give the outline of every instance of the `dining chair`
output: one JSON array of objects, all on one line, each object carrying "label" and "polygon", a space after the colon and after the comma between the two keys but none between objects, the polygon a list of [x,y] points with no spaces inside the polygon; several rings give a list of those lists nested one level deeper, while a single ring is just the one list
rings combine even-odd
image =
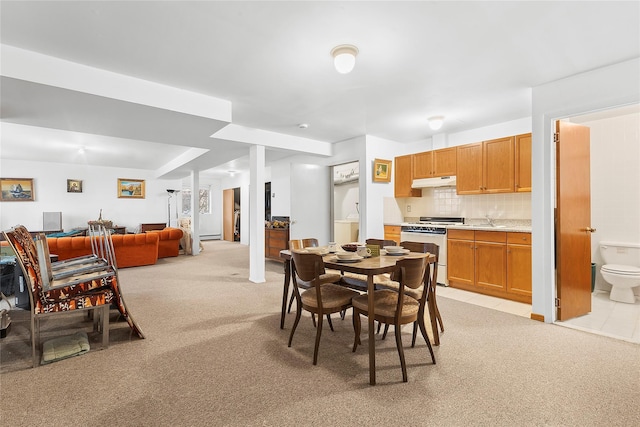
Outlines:
[{"label": "dining chair", "polygon": [[368,238],[370,239],[366,239],[366,244],[369,245],[377,245],[382,249],[386,246],[396,246],[397,244],[398,243],[393,240],[387,239],[382,239]]},{"label": "dining chair", "polygon": [[[431,243],[404,241],[399,245],[413,252],[428,253],[434,255],[435,261],[430,265],[431,275],[430,280],[432,284],[429,290],[426,301],[431,322],[434,345],[440,345],[440,334],[438,330],[438,322],[440,326],[440,332],[444,332],[444,328],[439,310],[437,305],[435,289],[437,282],[439,247],[437,244]],[[417,332],[420,322],[424,323],[425,305],[420,305],[420,314],[417,321],[413,326],[412,347],[415,346],[415,341],[417,336]],[[398,291],[399,285],[393,276],[387,280],[383,280],[379,282],[380,287]],[[418,300],[420,299],[422,289],[416,290],[408,290],[407,294]],[[383,333],[382,339],[385,339],[388,331],[388,325],[385,325],[385,329]]]},{"label": "dining chair", "polygon": [[[420,311],[420,306],[425,303],[431,284],[429,271],[430,267],[425,258],[406,258],[398,261],[393,275],[400,285],[398,291],[387,289],[376,290],[373,294],[375,310],[374,319],[386,325],[393,324],[398,352],[400,360],[403,378],[403,382],[408,382],[406,366],[401,336],[401,325],[417,322]],[[360,313],[368,317],[368,293],[353,298],[352,302],[353,308],[353,320],[355,333],[353,351],[355,352],[360,341],[361,324]],[[436,363],[434,353],[423,322],[419,322],[420,328],[430,353],[433,364]],[[422,288],[421,297],[417,300],[406,293],[410,290],[415,291]]]},{"label": "dining chair", "polygon": [[[289,250],[299,250],[303,249],[307,247],[318,247],[319,245],[317,238],[306,238],[304,239],[299,239],[289,240]],[[295,294],[292,292],[289,302],[287,312],[290,313],[293,302],[295,298]],[[304,287],[304,283],[302,286]],[[314,320],[315,323],[315,317]]]},{"label": "dining chair", "polygon": [[[294,292],[297,302],[296,317],[289,338],[288,346],[291,347],[293,337],[301,316],[302,310],[306,310],[318,317],[316,329],[316,336],[313,360],[313,365],[317,364],[318,349],[322,331],[323,318],[326,314],[328,320],[330,314],[340,312],[350,307],[353,297],[358,296],[358,292],[349,289],[333,283],[340,280],[340,275],[324,273],[324,264],[322,256],[318,254],[292,250],[292,274],[294,286]],[[300,287],[301,283],[309,284],[309,288]],[[301,294],[300,289],[305,289]]]}]

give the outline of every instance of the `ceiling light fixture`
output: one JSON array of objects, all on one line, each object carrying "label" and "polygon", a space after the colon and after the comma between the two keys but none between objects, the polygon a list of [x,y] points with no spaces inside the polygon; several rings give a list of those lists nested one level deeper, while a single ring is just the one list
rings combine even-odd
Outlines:
[{"label": "ceiling light fixture", "polygon": [[442,116],[433,116],[435,117],[431,117],[428,119],[429,127],[433,130],[438,130],[442,127],[444,119],[444,117]]},{"label": "ceiling light fixture", "polygon": [[331,54],[334,59],[334,65],[337,71],[342,74],[346,74],[352,71],[355,65],[355,58],[359,52],[358,48],[352,45],[344,44],[346,45],[340,45],[335,47],[331,50]]},{"label": "ceiling light fixture", "polygon": [[297,126],[301,129],[306,129],[310,126],[306,123],[301,123]]}]

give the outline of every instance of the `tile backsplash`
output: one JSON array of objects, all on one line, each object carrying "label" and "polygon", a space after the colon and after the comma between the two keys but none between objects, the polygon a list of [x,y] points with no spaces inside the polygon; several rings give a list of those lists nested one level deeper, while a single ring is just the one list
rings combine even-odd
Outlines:
[{"label": "tile backsplash", "polygon": [[458,216],[468,218],[483,218],[487,215],[494,219],[531,219],[531,193],[509,193],[474,195],[457,195],[455,187],[442,187],[438,188],[427,188],[422,190],[422,197],[416,198],[395,199],[401,214],[404,217],[435,216]]}]

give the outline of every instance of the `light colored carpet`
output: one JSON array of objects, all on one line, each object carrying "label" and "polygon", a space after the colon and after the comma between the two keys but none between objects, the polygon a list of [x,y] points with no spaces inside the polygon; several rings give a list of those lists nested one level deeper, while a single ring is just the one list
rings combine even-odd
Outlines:
[{"label": "light colored carpet", "polygon": [[[302,319],[290,349],[286,346],[294,315],[288,315],[284,331],[278,328],[282,290],[282,264],[268,261],[267,283],[256,284],[248,281],[248,248],[235,243],[209,241],[201,255],[162,259],[156,265],[119,270],[125,301],[148,338],[144,340],[130,337],[125,322],[112,323],[110,348],[29,370],[28,326],[16,311],[10,337],[0,341],[0,424],[16,426],[119,425],[148,426],[292,426],[367,425],[449,426],[640,426],[640,345],[550,325],[440,297],[439,305],[446,328],[439,347],[435,347],[437,365],[431,365],[426,345],[419,340],[415,349],[405,346],[409,383],[403,383],[394,340],[377,341],[378,386],[369,386],[366,325],[362,335],[363,345],[352,354],[353,332],[350,313],[344,321],[334,318],[335,333],[324,327],[317,366],[311,365],[315,332],[307,314]],[[75,332],[78,325],[90,331],[92,323],[65,319],[43,321],[43,338]],[[89,336],[96,345],[100,336]],[[408,330],[403,341],[411,343]]]}]

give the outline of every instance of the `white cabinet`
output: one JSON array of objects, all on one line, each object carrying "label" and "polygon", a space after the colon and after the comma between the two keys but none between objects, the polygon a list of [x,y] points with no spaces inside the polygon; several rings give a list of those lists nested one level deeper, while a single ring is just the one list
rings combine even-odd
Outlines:
[{"label": "white cabinet", "polygon": [[343,244],[358,241],[358,231],[359,223],[349,220],[338,220],[334,222],[334,241],[339,244]]}]

